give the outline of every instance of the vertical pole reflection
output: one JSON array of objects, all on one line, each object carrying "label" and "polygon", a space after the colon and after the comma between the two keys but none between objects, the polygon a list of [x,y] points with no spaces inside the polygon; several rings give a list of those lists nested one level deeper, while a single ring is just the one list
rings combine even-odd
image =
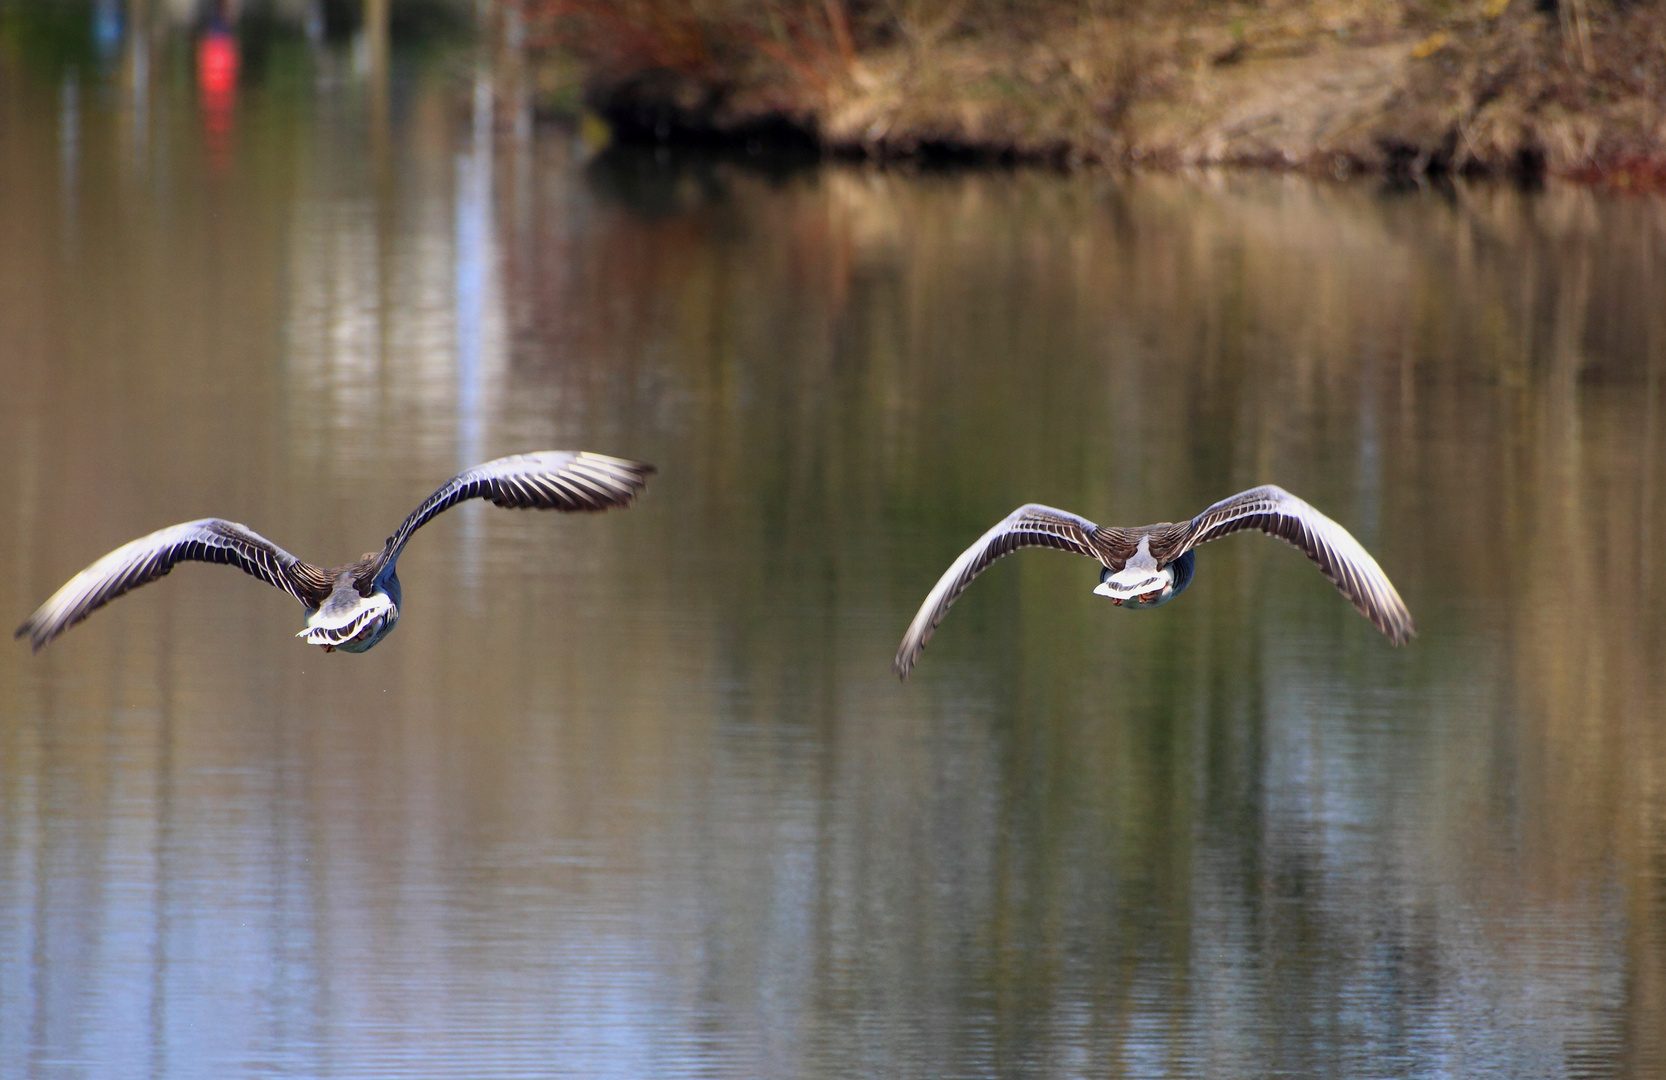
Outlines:
[{"label": "vertical pole reflection", "polygon": [[455,293],[457,336],[457,448],[459,468],[475,463],[481,445],[481,358],[492,267],[491,234],[493,171],[491,136],[493,121],[492,89],[489,75],[483,68],[476,73],[473,97],[471,151],[459,158],[456,218],[456,264]]},{"label": "vertical pole reflection", "polygon": [[523,150],[530,138],[532,126],[531,96],[528,89],[525,56],[526,31],[523,7],[524,0],[503,0],[502,54],[497,67],[505,76],[511,116],[511,128],[518,150]]},{"label": "vertical pole reflection", "polygon": [[389,0],[365,0],[361,45],[369,113],[368,119],[371,163],[380,186],[387,173],[389,151],[390,91]]},{"label": "vertical pole reflection", "polygon": [[132,93],[133,127],[133,158],[142,171],[145,166],[145,157],[150,149],[150,36],[143,20],[136,15],[133,19],[133,36],[128,44],[128,52],[132,58],[128,67],[128,87]]},{"label": "vertical pole reflection", "polygon": [[1657,309],[1648,322],[1645,335],[1646,353],[1643,450],[1641,461],[1639,520],[1640,524],[1638,577],[1640,595],[1649,596],[1652,583],[1652,523],[1654,510],[1653,489],[1658,428],[1657,417],[1660,391],[1658,358],[1662,356],[1662,344],[1666,344],[1666,333],[1662,333],[1662,323],[1666,321]]},{"label": "vertical pole reflection", "polygon": [[496,66],[507,95],[514,155],[511,169],[511,200],[509,234],[515,246],[511,264],[522,263],[523,248],[532,235],[529,220],[532,185],[531,139],[533,118],[526,62],[526,27],[523,0],[504,0],[502,54]]},{"label": "vertical pole reflection", "polygon": [[158,629],[158,668],[157,681],[158,711],[155,792],[156,821],[152,853],[155,877],[152,911],[153,924],[150,961],[150,998],[148,1014],[149,1076],[159,1078],[168,1075],[167,1030],[171,888],[174,877],[174,717],[171,669],[172,657],[172,605],[164,605]]},{"label": "vertical pole reflection", "polygon": [[1369,544],[1375,544],[1379,537],[1382,494],[1381,434],[1379,428],[1378,377],[1377,366],[1378,354],[1375,348],[1362,350],[1360,361],[1360,405],[1356,487],[1359,503],[1356,511],[1360,535]]},{"label": "vertical pole reflection", "polygon": [[383,81],[388,68],[389,54],[389,26],[390,0],[364,0],[362,39],[365,66],[373,81]]},{"label": "vertical pole reflection", "polygon": [[34,889],[33,903],[29,918],[31,933],[27,968],[28,976],[27,997],[32,1009],[28,1025],[28,1049],[26,1057],[30,1076],[40,1076],[49,1057],[49,966],[50,944],[47,929],[47,914],[51,907],[49,885],[53,875],[50,859],[52,822],[50,815],[50,741],[53,726],[45,720],[57,715],[52,680],[43,680],[39,703],[32,715],[41,718],[36,724],[38,789],[33,810],[37,822],[32,874]]},{"label": "vertical pole reflection", "polygon": [[[483,440],[484,385],[483,356],[487,346],[488,318],[495,291],[495,247],[493,241],[493,90],[489,71],[482,65],[475,73],[470,150],[458,158],[456,203],[454,300],[457,343],[456,434],[457,468],[466,468],[480,460]],[[464,519],[460,576],[465,596],[473,603],[479,574],[479,507],[470,505]]]},{"label": "vertical pole reflection", "polygon": [[65,71],[60,87],[59,102],[60,191],[62,211],[62,232],[66,259],[74,256],[77,235],[81,113],[79,76],[77,70],[72,67]]},{"label": "vertical pole reflection", "polygon": [[133,0],[131,7],[131,28],[127,42],[126,54],[128,110],[130,115],[131,162],[136,174],[143,177],[147,171],[148,140],[150,116],[150,80],[148,30],[144,0]]}]

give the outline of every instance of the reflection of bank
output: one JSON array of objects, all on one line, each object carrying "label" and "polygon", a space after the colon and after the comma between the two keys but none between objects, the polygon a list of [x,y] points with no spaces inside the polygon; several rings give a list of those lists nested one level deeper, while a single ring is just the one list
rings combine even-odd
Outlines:
[{"label": "reflection of bank", "polygon": [[238,46],[223,10],[217,8],[198,43],[196,58],[199,95],[206,149],[211,166],[219,171],[230,164],[231,138],[235,123],[235,111],[239,64]]}]

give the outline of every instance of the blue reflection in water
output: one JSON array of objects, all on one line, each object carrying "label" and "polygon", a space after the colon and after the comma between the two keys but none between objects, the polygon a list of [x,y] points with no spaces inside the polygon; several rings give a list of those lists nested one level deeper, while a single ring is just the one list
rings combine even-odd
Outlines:
[{"label": "blue reflection in water", "polygon": [[[458,157],[456,169],[455,298],[457,383],[456,418],[456,465],[459,471],[483,461],[484,354],[488,348],[488,312],[495,299],[496,255],[493,206],[493,92],[489,73],[482,68],[476,72],[472,101],[471,151]],[[463,511],[463,536],[458,565],[467,598],[475,598],[481,563],[481,505],[472,502],[457,509]]]},{"label": "blue reflection in water", "polygon": [[93,9],[92,33],[95,50],[101,59],[108,59],[116,54],[120,47],[123,31],[123,14],[119,0],[97,0]]}]

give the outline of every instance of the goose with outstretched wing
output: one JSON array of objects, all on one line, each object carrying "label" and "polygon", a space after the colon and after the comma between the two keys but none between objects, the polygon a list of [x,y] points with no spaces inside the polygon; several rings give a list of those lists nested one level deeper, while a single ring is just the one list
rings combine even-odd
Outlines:
[{"label": "goose with outstretched wing", "polygon": [[952,564],[926,598],[904,636],[893,666],[904,680],[951,605],[975,577],[1001,556],[1025,547],[1051,547],[1094,558],[1103,567],[1096,593],[1125,608],[1158,607],[1179,595],[1192,581],[1196,546],[1232,532],[1253,529],[1275,536],[1302,550],[1349,601],[1397,646],[1416,636],[1412,619],[1399,594],[1373,558],[1345,528],[1281,487],[1266,485],[1223,499],[1189,521],[1125,528],[1101,526],[1074,514],[1038,504],[1022,506],[982,536]]},{"label": "goose with outstretched wing", "polygon": [[379,642],[398,623],[402,595],[395,564],[412,534],[436,515],[464,500],[480,498],[506,508],[596,511],[630,506],[656,468],[644,463],[580,451],[546,451],[500,458],[471,468],[450,479],[406,518],[381,550],[329,571],[299,559],[242,525],[213,517],[167,527],[115,549],[73,577],[18,628],[14,636],[28,636],[35,651],[119,595],[164,576],[182,561],[230,564],[290,594],[307,610],[307,626],[297,636],[328,651],[364,652]]}]

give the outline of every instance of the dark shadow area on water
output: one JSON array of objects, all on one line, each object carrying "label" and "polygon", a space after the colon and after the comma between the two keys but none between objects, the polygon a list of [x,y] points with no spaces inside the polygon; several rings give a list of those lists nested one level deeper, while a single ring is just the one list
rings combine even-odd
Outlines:
[{"label": "dark shadow area on water", "polygon": [[728,200],[732,181],[724,173],[739,170],[778,186],[813,174],[823,163],[818,155],[695,144],[660,144],[622,141],[611,144],[596,154],[583,168],[585,186],[601,200],[618,203],[649,219],[667,218]]}]

